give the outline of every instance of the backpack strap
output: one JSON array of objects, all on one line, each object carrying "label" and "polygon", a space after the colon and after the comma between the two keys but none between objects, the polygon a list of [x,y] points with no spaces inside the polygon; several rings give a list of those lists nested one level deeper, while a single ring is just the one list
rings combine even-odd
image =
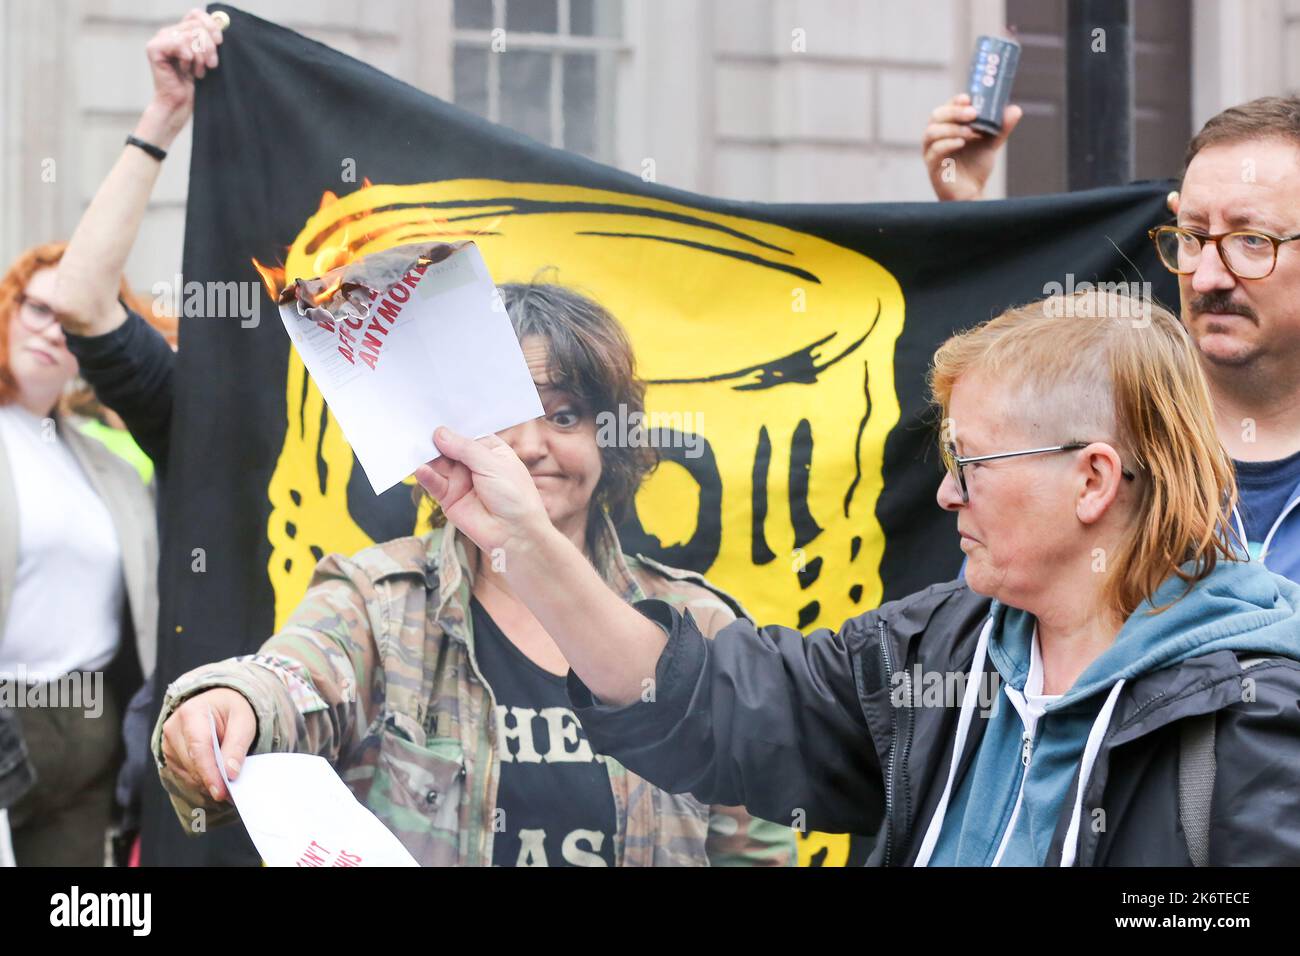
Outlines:
[{"label": "backpack strap", "polygon": [[1182,721],[1180,725],[1179,786],[1179,815],[1193,865],[1199,867],[1207,866],[1209,819],[1216,771],[1215,742],[1216,713],[1212,712]]},{"label": "backpack strap", "polygon": [[[1216,714],[1212,712],[1181,721],[1179,765],[1179,815],[1193,865],[1200,868],[1208,865],[1209,821],[1217,765],[1215,751]],[[1243,671],[1267,659],[1263,656],[1238,659]]]}]

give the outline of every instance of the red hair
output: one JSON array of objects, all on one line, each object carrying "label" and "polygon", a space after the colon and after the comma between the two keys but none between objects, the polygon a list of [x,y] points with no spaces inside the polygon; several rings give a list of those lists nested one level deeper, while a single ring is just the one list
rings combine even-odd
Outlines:
[{"label": "red hair", "polygon": [[[16,259],[0,279],[0,405],[10,404],[17,398],[18,387],[11,370],[8,348],[10,325],[18,310],[20,297],[34,274],[43,269],[56,267],[61,260],[67,246],[66,242],[49,242],[29,248]],[[152,320],[150,310],[136,297],[123,276],[118,293],[129,307]],[[165,322],[152,323],[166,334],[169,330]]]}]

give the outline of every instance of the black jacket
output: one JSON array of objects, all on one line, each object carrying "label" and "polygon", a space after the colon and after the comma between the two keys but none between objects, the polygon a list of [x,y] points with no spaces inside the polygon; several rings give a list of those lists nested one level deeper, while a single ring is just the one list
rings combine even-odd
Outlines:
[{"label": "black jacket", "polygon": [[134,440],[153,461],[161,489],[165,482],[170,446],[170,428],[175,398],[174,383],[176,356],[164,337],[138,314],[124,305],[128,314],[125,322],[115,330],[99,336],[65,335],[68,349],[78,361],[80,374],[93,389],[98,400],[121,416]]},{"label": "black jacket", "polygon": [[[653,699],[618,708],[598,704],[575,674],[569,676],[569,696],[593,746],[670,793],[688,791],[706,803],[741,804],[756,816],[810,830],[878,835],[870,864],[911,865],[943,790],[950,765],[960,701],[951,706],[913,706],[895,691],[899,669],[967,673],[991,603],[958,581],[935,586],[847,621],[837,634],[824,629],[805,637],[793,629],[736,621],[707,642],[691,620],[659,601],[640,602],[637,609],[666,629],[670,640],[658,663]],[[1192,861],[1179,820],[1179,722],[1202,714],[1217,713],[1215,744],[1217,763],[1210,818],[1208,862],[1212,865],[1300,864],[1300,662],[1284,658],[1268,659],[1244,672],[1234,652],[1219,651],[1135,678],[1122,691],[1086,787],[1076,865],[1190,865]],[[986,720],[974,718],[959,763],[964,775],[982,741]],[[1046,860],[1059,861],[1072,807],[1067,800]],[[1252,693],[1242,693],[1247,674]]]}]

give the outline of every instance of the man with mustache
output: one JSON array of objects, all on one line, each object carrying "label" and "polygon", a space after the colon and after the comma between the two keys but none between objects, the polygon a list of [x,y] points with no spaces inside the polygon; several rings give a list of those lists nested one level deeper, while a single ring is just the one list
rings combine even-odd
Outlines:
[{"label": "man with mustache", "polygon": [[[1178,275],[1182,321],[1194,341],[1212,392],[1218,436],[1234,461],[1241,496],[1234,520],[1253,557],[1263,560],[1270,570],[1300,582],[1300,241],[1300,162],[1300,97],[1264,97],[1227,109],[1210,119],[1189,143],[1180,192],[1170,194],[1169,205],[1178,222],[1152,232],[1163,263]],[[1000,148],[1006,137],[991,141],[967,126],[974,113],[963,94],[936,109],[923,137],[923,154],[939,200],[980,198],[993,165],[988,150]]]}]

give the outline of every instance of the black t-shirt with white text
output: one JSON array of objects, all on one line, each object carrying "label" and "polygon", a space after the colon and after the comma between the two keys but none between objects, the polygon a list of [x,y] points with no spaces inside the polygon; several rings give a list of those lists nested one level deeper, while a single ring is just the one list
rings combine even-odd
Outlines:
[{"label": "black t-shirt with white text", "polygon": [[614,860],[615,805],[604,761],[595,756],[568,701],[565,677],[550,673],[532,661],[511,642],[476,599],[471,601],[475,656],[481,673],[495,697],[501,768],[496,810],[492,823],[494,829],[493,866],[613,866]]}]

